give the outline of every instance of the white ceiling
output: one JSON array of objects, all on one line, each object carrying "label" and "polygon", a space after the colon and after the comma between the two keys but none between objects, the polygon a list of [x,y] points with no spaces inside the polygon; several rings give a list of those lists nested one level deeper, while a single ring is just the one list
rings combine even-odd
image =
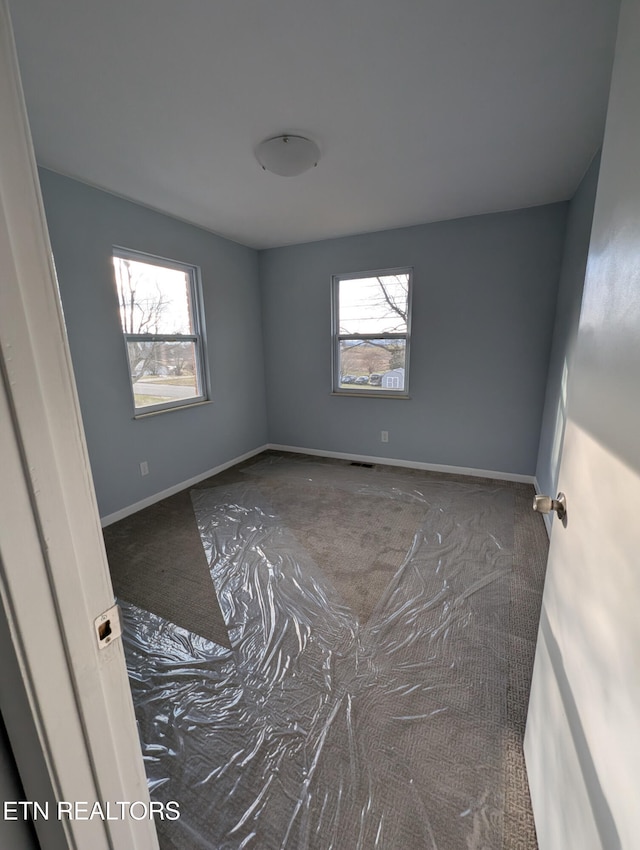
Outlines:
[{"label": "white ceiling", "polygon": [[[37,158],[42,165],[197,224],[248,245],[262,248],[540,204],[570,198],[602,138],[618,8],[618,0],[107,0],[13,0],[12,15]],[[318,167],[296,178],[282,178],[260,170],[252,150],[261,139],[282,132],[311,135],[323,153]]]}]

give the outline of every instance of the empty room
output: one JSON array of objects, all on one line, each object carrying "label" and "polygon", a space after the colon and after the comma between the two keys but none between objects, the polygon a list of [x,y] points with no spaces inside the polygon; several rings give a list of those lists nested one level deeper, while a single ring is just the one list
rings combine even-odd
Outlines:
[{"label": "empty room", "polygon": [[5,660],[1,701],[2,844],[21,850],[245,850],[632,850],[640,824],[632,786],[640,753],[637,594],[639,474],[640,240],[638,0],[443,2],[199,2],[2,0],[1,249],[5,274],[0,305],[3,500],[0,554]]}]

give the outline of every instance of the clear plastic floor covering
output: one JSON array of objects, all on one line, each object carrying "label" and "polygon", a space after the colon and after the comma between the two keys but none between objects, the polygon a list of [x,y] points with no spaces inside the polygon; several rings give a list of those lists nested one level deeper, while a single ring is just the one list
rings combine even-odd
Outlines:
[{"label": "clear plastic floor covering", "polygon": [[[507,487],[434,481],[356,469],[283,460],[254,464],[251,482],[191,492],[197,522],[232,646],[231,651],[122,601],[125,649],[152,799],[180,801],[181,819],[157,824],[163,848],[313,850],[481,850],[501,847],[503,801],[501,743],[506,717],[506,648],[513,541],[513,496]],[[403,562],[367,622],[361,625],[292,533],[270,507],[259,478],[275,474],[352,492],[423,504],[425,517]]]}]

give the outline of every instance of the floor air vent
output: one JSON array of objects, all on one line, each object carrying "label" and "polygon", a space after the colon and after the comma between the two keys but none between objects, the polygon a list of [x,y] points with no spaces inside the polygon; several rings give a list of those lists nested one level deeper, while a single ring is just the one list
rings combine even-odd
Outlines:
[{"label": "floor air vent", "polygon": [[350,464],[351,466],[355,466],[367,468],[373,468],[374,465],[372,463],[362,462],[351,462]]}]

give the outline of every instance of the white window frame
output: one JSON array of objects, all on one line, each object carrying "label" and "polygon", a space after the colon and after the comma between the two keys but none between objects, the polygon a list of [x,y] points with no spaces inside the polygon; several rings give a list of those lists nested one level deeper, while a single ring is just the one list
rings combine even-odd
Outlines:
[{"label": "white window frame", "polygon": [[[197,266],[119,246],[113,246],[112,257],[138,262],[183,272],[187,275],[189,282],[189,308],[192,320],[192,334],[130,334],[122,330],[125,348],[134,418],[139,418],[154,414],[202,404],[210,401],[210,388],[206,352],[207,352],[201,277],[200,270]],[[157,404],[136,407],[129,355],[128,342],[193,342],[195,346],[195,364],[197,385],[201,391],[195,396]],[[114,269],[114,282],[117,288]]]},{"label": "white window frame", "polygon": [[[409,374],[413,273],[413,267],[395,268],[337,274],[332,275],[331,299],[332,303],[332,394],[343,396],[360,396],[374,398],[409,398]],[[339,286],[341,281],[361,279],[400,274],[408,274],[407,311],[407,328],[406,333],[353,334],[340,334],[339,329]],[[402,391],[381,389],[373,390],[367,385],[349,385],[348,389],[340,386],[340,341],[351,339],[361,340],[376,339],[398,339],[405,340],[405,364],[404,387]]]}]

